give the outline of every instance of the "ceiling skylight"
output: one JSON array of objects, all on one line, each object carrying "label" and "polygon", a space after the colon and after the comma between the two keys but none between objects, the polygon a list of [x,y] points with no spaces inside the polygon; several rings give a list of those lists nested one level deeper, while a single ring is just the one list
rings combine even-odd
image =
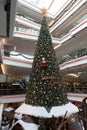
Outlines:
[{"label": "ceiling skylight", "polygon": [[29,3],[32,4],[35,8],[42,9],[43,7],[47,9],[47,12],[51,14],[53,16],[55,16],[63,10],[64,7],[65,9],[65,5],[66,6],[73,0],[20,0],[26,2],[28,5]]}]

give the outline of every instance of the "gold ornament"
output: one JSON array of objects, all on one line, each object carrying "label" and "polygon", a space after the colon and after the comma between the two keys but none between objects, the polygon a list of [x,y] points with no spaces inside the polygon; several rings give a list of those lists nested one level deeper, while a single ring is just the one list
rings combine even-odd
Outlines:
[{"label": "gold ornament", "polygon": [[41,10],[42,15],[46,16],[45,15],[47,14],[47,10],[44,6]]}]

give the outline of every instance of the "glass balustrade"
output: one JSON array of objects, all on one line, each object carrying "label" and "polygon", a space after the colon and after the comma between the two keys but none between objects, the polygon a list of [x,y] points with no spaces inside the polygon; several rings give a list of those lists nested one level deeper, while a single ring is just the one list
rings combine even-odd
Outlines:
[{"label": "glass balustrade", "polygon": [[31,18],[18,12],[17,11],[16,15],[27,20],[28,20],[32,22],[36,22],[34,23],[41,24],[39,22],[34,19]]},{"label": "glass balustrade", "polygon": [[38,35],[39,33],[39,31],[32,29],[26,28],[28,29],[19,27],[14,27],[14,32],[21,32],[34,35]]},{"label": "glass balustrade", "polygon": [[77,26],[82,22],[87,19],[87,14],[84,15],[84,16],[79,19],[73,24],[69,27],[71,28],[69,28],[62,33],[62,34],[57,37],[57,38],[61,38],[69,33],[70,31],[71,30]]},{"label": "glass balustrade", "polygon": [[62,64],[71,60],[79,58],[84,56],[87,55],[87,48],[84,48],[79,50],[73,54],[66,54],[61,57],[61,60],[58,61],[59,64]]},{"label": "glass balustrade", "polygon": [[16,51],[11,51],[10,53],[10,57],[15,58],[21,60],[29,61],[33,62],[33,58],[35,57],[21,53],[15,52]]},{"label": "glass balustrade", "polygon": [[56,17],[54,22],[53,23],[50,27],[52,27],[62,16],[66,13],[75,5],[78,0],[74,0],[70,2],[72,3],[68,4],[70,5],[68,6]]},{"label": "glass balustrade", "polygon": [[67,91],[67,93],[78,93],[83,94],[87,94],[87,87],[82,87],[84,86],[80,87],[74,87],[68,86],[70,87],[66,87]]},{"label": "glass balustrade", "polygon": [[[18,59],[21,60],[23,60],[33,62],[34,56],[32,56],[21,53],[14,51],[13,50],[8,48],[9,47],[5,47],[4,54],[5,56]],[[76,52],[73,53],[75,54],[66,54],[62,56],[60,60],[57,61],[59,62],[57,63],[62,64],[71,60],[73,60],[84,56],[87,55],[87,48],[82,48],[84,49],[81,49]]]},{"label": "glass balustrade", "polygon": [[0,96],[7,95],[14,95],[21,94],[25,94],[26,90],[25,88],[21,87],[21,85],[17,84],[13,85],[12,83],[8,83],[4,82],[5,83],[0,83]]}]

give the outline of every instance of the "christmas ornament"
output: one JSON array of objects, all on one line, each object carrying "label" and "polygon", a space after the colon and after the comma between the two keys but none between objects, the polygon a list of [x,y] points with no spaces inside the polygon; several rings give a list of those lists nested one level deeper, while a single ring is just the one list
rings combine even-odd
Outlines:
[{"label": "christmas ornament", "polygon": [[45,58],[42,58],[41,65],[41,66],[43,69],[47,69],[48,68],[48,64],[46,62]]}]

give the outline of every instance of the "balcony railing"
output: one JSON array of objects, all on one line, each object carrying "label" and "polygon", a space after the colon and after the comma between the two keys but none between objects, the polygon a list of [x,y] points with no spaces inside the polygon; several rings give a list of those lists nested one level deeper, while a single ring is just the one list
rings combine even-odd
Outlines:
[{"label": "balcony railing", "polygon": [[25,94],[26,90],[26,88],[25,88],[20,84],[15,84],[8,82],[1,82],[0,85],[0,96],[11,95]]},{"label": "balcony railing", "polygon": [[0,96],[10,95],[14,95],[25,94],[26,90],[25,92],[25,89],[17,88],[19,89],[16,88],[12,88],[14,89],[0,89]]},{"label": "balcony railing", "polygon": [[87,87],[69,87],[71,86],[67,87],[67,93],[76,93],[83,94],[87,94]]},{"label": "balcony railing", "polygon": [[62,64],[71,60],[79,58],[87,55],[87,49],[86,48],[82,48],[84,49],[79,50],[72,55],[73,54],[67,54],[62,57],[60,61],[58,61],[60,65],[61,64]]}]

